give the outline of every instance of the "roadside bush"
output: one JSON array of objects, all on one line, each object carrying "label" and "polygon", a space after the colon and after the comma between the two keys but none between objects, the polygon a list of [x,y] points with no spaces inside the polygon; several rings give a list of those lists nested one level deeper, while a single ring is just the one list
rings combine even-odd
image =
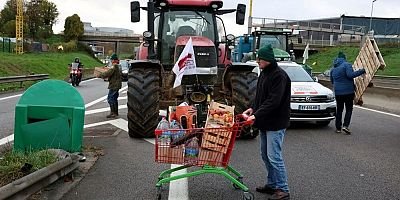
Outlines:
[{"label": "roadside bush", "polygon": [[[73,52],[78,50],[77,40],[76,42],[76,40],[72,40],[69,42],[59,43],[55,43],[51,45],[50,50],[52,52],[61,52],[59,51],[66,52]],[[61,46],[63,47],[63,50],[59,50],[58,47]]]}]

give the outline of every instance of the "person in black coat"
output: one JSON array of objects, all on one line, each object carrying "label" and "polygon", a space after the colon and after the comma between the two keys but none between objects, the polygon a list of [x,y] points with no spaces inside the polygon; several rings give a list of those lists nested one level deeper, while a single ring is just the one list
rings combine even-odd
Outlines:
[{"label": "person in black coat", "polygon": [[265,185],[256,188],[256,191],[273,195],[269,199],[274,200],[289,199],[290,197],[286,170],[282,153],[283,142],[286,129],[289,125],[290,115],[291,81],[285,71],[279,67],[275,59],[272,47],[269,45],[260,49],[257,54],[257,62],[261,71],[258,79],[256,95],[252,106],[243,113],[251,116],[247,120],[254,120],[254,124],[260,131],[261,145],[261,157],[265,164],[268,173]]}]

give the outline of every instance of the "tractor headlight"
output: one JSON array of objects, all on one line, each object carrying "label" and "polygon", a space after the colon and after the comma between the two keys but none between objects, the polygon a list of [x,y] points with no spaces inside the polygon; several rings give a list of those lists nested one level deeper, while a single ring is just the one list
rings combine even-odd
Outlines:
[{"label": "tractor headlight", "polygon": [[229,34],[226,36],[227,40],[232,41],[235,39],[235,36],[231,34]]},{"label": "tractor headlight", "polygon": [[143,37],[148,39],[152,37],[152,33],[150,31],[146,31],[143,33]]}]

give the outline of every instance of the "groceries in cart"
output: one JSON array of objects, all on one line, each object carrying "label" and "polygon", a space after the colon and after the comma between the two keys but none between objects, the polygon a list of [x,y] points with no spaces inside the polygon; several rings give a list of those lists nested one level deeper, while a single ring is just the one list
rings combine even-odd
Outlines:
[{"label": "groceries in cart", "polygon": [[[168,163],[203,166],[203,165],[222,166],[226,165],[233,147],[232,143],[236,136],[237,130],[234,134],[234,106],[229,106],[215,102],[210,102],[206,122],[204,128],[196,128],[196,108],[189,105],[170,107],[168,121],[166,117],[163,117],[158,126],[156,132],[156,162]],[[191,127],[187,125],[192,124]]]}]

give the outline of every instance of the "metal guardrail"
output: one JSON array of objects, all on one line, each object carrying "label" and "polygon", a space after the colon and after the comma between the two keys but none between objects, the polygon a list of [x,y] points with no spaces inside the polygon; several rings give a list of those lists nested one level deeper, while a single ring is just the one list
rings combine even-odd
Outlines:
[{"label": "metal guardrail", "polygon": [[266,18],[252,17],[251,21],[252,27],[271,28],[282,28],[286,29],[305,30],[316,31],[327,32],[338,33],[358,35],[365,35],[365,27],[361,26],[342,24],[330,23],[305,20],[302,21],[298,20],[276,19],[272,18]]},{"label": "metal guardrail", "polygon": [[30,75],[18,76],[0,77],[0,84],[9,83],[21,82],[20,83],[21,88],[24,81],[33,81],[44,80],[49,78],[49,75],[47,74],[37,74],[35,75]]}]

